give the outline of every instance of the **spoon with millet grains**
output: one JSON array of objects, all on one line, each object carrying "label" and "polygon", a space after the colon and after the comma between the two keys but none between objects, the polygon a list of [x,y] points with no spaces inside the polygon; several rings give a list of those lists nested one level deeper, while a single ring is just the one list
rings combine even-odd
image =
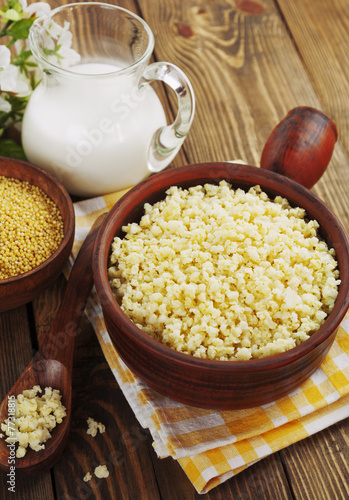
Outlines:
[{"label": "spoon with millet grains", "polygon": [[42,343],[39,350],[20,377],[5,397],[0,406],[0,425],[6,421],[9,429],[14,429],[11,419],[14,415],[14,397],[39,385],[43,390],[48,387],[59,390],[62,397],[62,403],[66,410],[66,415],[61,422],[53,428],[51,438],[47,440],[43,449],[36,451],[29,448],[22,458],[15,457],[13,449],[5,440],[6,436],[2,430],[3,437],[0,441],[0,468],[9,471],[11,466],[17,470],[29,473],[38,473],[52,467],[59,457],[65,446],[70,428],[72,395],[72,372],[75,341],[81,317],[93,284],[92,269],[92,255],[94,242],[97,231],[106,214],[102,214],[96,221],[82,245],[74,264],[57,314],[49,331]]}]

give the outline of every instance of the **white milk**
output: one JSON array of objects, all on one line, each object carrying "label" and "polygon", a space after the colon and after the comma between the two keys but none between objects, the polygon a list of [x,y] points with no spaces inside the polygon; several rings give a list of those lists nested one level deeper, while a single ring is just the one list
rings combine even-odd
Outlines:
[{"label": "white milk", "polygon": [[128,187],[140,181],[149,174],[147,163],[149,145],[154,134],[158,129],[166,124],[166,118],[161,104],[156,94],[149,85],[141,90],[138,89],[138,77],[133,74],[123,75],[116,72],[117,66],[99,63],[90,63],[71,67],[68,76],[45,75],[45,79],[32,94],[22,123],[22,139],[25,152],[29,161],[54,174],[65,186],[70,193],[80,196],[96,196]]}]

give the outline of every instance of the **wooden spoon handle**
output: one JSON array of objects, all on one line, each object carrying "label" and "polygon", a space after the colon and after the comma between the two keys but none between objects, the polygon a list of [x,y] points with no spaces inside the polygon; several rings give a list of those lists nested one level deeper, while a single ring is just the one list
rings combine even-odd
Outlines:
[{"label": "wooden spoon handle", "polygon": [[73,265],[61,303],[50,330],[43,341],[38,353],[42,359],[53,359],[59,361],[66,366],[70,374],[72,369],[75,341],[78,331],[79,324],[89,295],[93,286],[92,265],[92,255],[96,233],[106,214],[102,214],[95,222],[83,243]]},{"label": "wooden spoon handle", "polygon": [[271,170],[294,180],[305,187],[310,188],[318,181],[325,171],[331,158],[338,135],[336,125],[331,119],[318,109],[303,106],[292,109],[280,123],[273,130],[264,147],[261,158],[261,168]]}]

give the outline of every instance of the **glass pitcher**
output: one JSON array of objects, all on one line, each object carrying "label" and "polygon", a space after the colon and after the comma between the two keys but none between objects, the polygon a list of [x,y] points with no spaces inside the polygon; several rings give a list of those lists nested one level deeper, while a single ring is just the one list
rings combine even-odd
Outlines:
[{"label": "glass pitcher", "polygon": [[[29,40],[32,52],[43,72],[43,78],[29,100],[22,124],[22,137],[23,147],[29,161],[52,173],[62,182],[71,194],[86,197],[101,195],[134,185],[152,172],[160,171],[167,166],[178,152],[190,128],[194,114],[195,100],[191,84],[183,72],[175,66],[166,62],[148,63],[154,47],[154,37],[149,27],[139,16],[114,5],[92,2],[64,5],[35,21],[30,31]],[[178,99],[178,113],[174,122],[168,126],[163,108],[158,97],[149,84],[155,80],[165,81],[175,92]]]}]

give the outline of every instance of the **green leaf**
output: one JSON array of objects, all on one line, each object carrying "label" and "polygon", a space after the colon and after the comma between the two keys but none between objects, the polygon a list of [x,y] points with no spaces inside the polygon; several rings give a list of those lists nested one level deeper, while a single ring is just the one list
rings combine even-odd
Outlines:
[{"label": "green leaf", "polygon": [[18,54],[12,57],[11,62],[12,64],[20,66],[32,55],[31,50],[26,50],[22,49],[22,51]]},{"label": "green leaf", "polygon": [[14,37],[16,40],[21,39],[27,39],[29,34],[29,31],[35,19],[36,18],[29,18],[27,19],[22,19],[17,22],[13,23],[10,27],[7,32],[8,35]]},{"label": "green leaf", "polygon": [[15,158],[23,160],[27,160],[23,148],[11,139],[0,139],[0,156]]},{"label": "green leaf", "polygon": [[12,8],[18,12],[18,13],[22,13],[23,11],[22,12],[22,7],[19,1],[14,1],[16,2],[12,2]]},{"label": "green leaf", "polygon": [[43,48],[43,51],[46,56],[51,56],[56,55],[58,57],[60,56],[56,53],[60,50],[61,46],[61,44],[56,44],[54,48],[55,49],[51,49]]}]

